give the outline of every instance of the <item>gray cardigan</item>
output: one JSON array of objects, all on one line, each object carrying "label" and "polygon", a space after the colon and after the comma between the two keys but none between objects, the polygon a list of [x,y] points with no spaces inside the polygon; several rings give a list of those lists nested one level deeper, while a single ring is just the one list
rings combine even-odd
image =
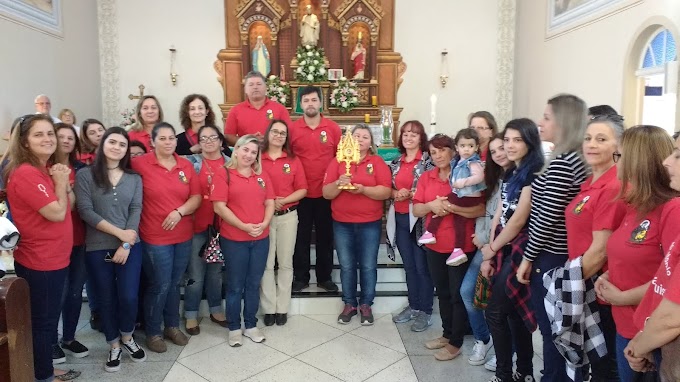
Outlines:
[{"label": "gray cardigan", "polygon": [[76,202],[80,216],[86,224],[86,251],[107,250],[117,249],[121,245],[121,241],[116,237],[99,230],[95,227],[104,220],[121,229],[130,229],[138,231],[142,206],[142,181],[140,175],[124,173],[117,186],[113,189],[107,192],[95,184],[92,174],[92,167],[80,170],[76,175],[75,190]]}]

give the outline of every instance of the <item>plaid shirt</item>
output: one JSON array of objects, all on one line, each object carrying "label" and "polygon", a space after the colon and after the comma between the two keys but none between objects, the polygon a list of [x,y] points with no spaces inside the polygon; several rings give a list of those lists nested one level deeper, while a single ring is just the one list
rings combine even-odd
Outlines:
[{"label": "plaid shirt", "polygon": [[[533,309],[530,305],[531,295],[531,291],[528,285],[521,284],[515,276],[524,255],[524,250],[529,239],[528,230],[524,227],[513,240],[497,252],[495,260],[496,270],[496,274],[500,274],[500,269],[502,265],[504,256],[510,256],[512,271],[507,278],[505,291],[507,295],[514,304],[525,325],[530,332],[534,332],[537,328],[537,324]],[[496,238],[502,229],[499,224],[496,231]]]},{"label": "plaid shirt", "polygon": [[546,312],[550,321],[553,340],[558,350],[566,360],[566,370],[569,377],[575,381],[576,369],[604,357],[607,353],[604,335],[600,326],[601,321],[594,286],[594,278],[583,280],[582,256],[568,262],[562,267],[558,267],[547,272],[543,277],[543,282],[547,292],[544,301]]}]

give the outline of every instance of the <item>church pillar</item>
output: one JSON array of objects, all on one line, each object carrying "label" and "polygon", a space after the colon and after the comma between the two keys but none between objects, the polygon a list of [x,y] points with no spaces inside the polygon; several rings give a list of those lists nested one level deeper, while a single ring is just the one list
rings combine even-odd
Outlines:
[{"label": "church pillar", "polygon": [[343,76],[348,78],[352,78],[354,73],[353,72],[353,64],[349,59],[350,55],[348,53],[348,37],[345,35],[342,36],[341,60],[341,67],[348,68],[348,70],[343,70]]},{"label": "church pillar", "polygon": [[252,55],[252,54],[247,43],[247,36],[242,35],[242,55],[244,59],[244,64],[242,67],[243,71],[242,75],[242,79],[249,72],[253,70]]},{"label": "church pillar", "polygon": [[[377,80],[376,76],[377,72],[377,36],[370,35],[371,42],[369,54],[369,64],[365,66],[370,67],[370,79],[372,81]],[[369,76],[367,75],[365,77],[368,81]]]},{"label": "church pillar", "polygon": [[[290,11],[291,21],[292,19],[291,26],[292,40],[293,42],[297,42],[299,41],[299,29],[298,10],[298,6],[296,5],[291,5]],[[292,47],[296,50],[299,44],[298,43],[294,43]]]},{"label": "church pillar", "polygon": [[277,72],[281,71],[280,70],[280,57],[279,46],[276,39],[272,39],[272,46],[270,50],[270,75],[276,75],[277,73],[280,78],[282,74]]},{"label": "church pillar", "polygon": [[328,10],[327,5],[326,7],[322,7],[322,20],[320,23],[320,34],[319,41],[318,45],[322,47],[323,46],[325,45],[320,42],[325,42],[327,46],[329,32],[328,21]]}]

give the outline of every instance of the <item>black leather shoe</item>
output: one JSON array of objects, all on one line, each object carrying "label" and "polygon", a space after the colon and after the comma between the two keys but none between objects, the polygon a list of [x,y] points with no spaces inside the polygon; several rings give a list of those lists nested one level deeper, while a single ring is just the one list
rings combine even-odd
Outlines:
[{"label": "black leather shoe", "polygon": [[317,286],[327,291],[328,292],[338,292],[338,286],[334,283],[332,281],[328,280],[328,281],[321,282],[317,284]]},{"label": "black leather shoe", "polygon": [[265,314],[264,317],[264,322],[265,326],[270,326],[274,325],[276,321],[277,315],[273,314]]},{"label": "black leather shoe", "polygon": [[309,285],[308,283],[304,283],[300,281],[294,281],[292,285],[292,291],[295,292],[299,292],[303,290],[304,289],[309,287]]},{"label": "black leather shoe", "polygon": [[287,314],[285,313],[277,313],[276,315],[275,322],[276,320],[276,325],[281,326],[285,325],[287,321]]}]

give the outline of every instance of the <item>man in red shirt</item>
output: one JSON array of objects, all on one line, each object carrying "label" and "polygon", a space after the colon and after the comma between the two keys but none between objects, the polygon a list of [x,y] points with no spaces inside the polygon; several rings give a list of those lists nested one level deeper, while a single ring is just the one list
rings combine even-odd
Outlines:
[{"label": "man in red shirt", "polygon": [[246,95],[246,101],[240,103],[234,106],[229,112],[227,118],[224,132],[227,143],[232,147],[239,137],[249,134],[253,134],[262,138],[271,120],[277,119],[285,121],[289,127],[291,124],[290,116],[286,107],[277,102],[270,100],[267,96],[267,92],[266,79],[261,73],[252,71],[245,76],[244,85],[244,91]]},{"label": "man in red shirt", "polygon": [[292,124],[289,130],[292,147],[295,153],[300,159],[307,179],[308,187],[307,196],[300,201],[298,209],[298,230],[293,260],[294,274],[293,291],[297,292],[309,286],[310,276],[310,251],[312,227],[315,227],[316,237],[316,262],[315,269],[318,286],[333,293],[339,289],[331,280],[331,273],[333,265],[333,235],[331,211],[331,202],[323,198],[322,185],[325,172],[331,161],[335,160],[336,150],[341,137],[340,127],[334,122],[323,117],[320,112],[322,92],[318,87],[309,86],[299,89],[301,107],[304,111],[304,116]]}]

